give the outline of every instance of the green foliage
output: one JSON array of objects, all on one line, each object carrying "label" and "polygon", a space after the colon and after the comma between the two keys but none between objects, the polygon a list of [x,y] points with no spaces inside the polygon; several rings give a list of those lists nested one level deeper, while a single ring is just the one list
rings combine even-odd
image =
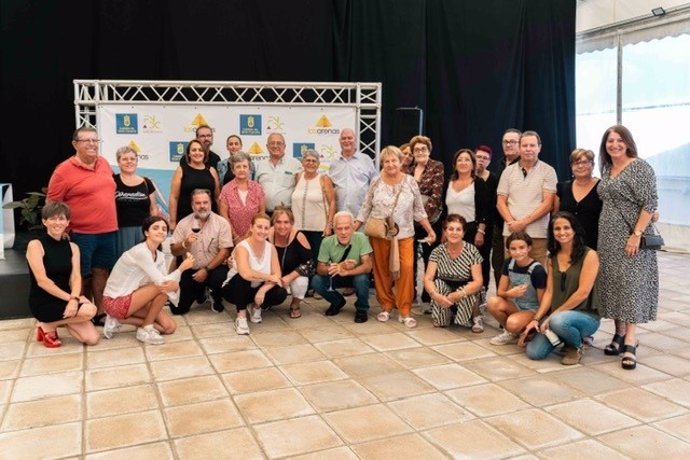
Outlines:
[{"label": "green foliage", "polygon": [[4,209],[20,209],[20,215],[19,226],[24,228],[30,231],[37,230],[42,228],[41,213],[42,208],[45,203],[46,194],[39,192],[29,192],[27,197],[21,200],[13,201],[8,203],[3,206]]}]

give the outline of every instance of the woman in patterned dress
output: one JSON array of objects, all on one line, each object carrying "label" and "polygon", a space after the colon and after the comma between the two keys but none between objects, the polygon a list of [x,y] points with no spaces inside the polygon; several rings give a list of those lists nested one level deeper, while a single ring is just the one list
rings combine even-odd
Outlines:
[{"label": "woman in patterned dress", "polygon": [[656,320],[658,301],[658,271],[656,251],[640,248],[641,237],[649,225],[658,201],[655,174],[650,165],[638,157],[636,144],[629,130],[621,125],[615,125],[605,131],[600,146],[600,163],[602,177],[597,190],[603,204],[599,222],[599,233],[598,246],[601,262],[600,274],[596,286],[601,316],[615,319],[615,334],[612,341],[604,350],[607,355],[622,355],[621,366],[625,369],[634,369],[636,365],[636,324]]},{"label": "woman in patterned dress", "polygon": [[462,326],[471,327],[473,332],[479,333],[484,332],[479,307],[480,293],[483,287],[482,270],[481,263],[483,259],[475,246],[463,240],[466,222],[464,218],[457,214],[449,214],[443,223],[445,242],[436,247],[431,253],[424,278],[424,286],[431,298],[431,311],[433,326],[438,327],[444,327],[454,323]]}]

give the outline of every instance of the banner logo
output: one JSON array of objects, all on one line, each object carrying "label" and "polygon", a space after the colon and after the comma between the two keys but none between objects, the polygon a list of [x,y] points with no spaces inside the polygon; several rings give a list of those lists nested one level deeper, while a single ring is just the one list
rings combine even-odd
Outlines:
[{"label": "banner logo", "polygon": [[184,130],[187,133],[196,133],[197,128],[202,125],[208,125],[208,123],[205,118],[201,113],[197,113],[195,117],[191,120],[191,125],[185,127]]},{"label": "banner logo", "polygon": [[336,135],[340,134],[340,129],[332,127],[332,123],[326,115],[322,115],[316,122],[314,128],[308,128],[307,132],[310,134],[327,135]]},{"label": "banner logo", "polygon": [[143,119],[142,130],[143,133],[162,133],[161,125],[161,121],[154,115],[143,115]]},{"label": "banner logo", "polygon": [[259,136],[262,135],[262,115],[256,114],[245,114],[240,116],[240,134],[243,135]]},{"label": "banner logo", "polygon": [[133,140],[132,140],[126,145],[129,147],[137,153],[137,156],[139,160],[146,160],[150,159],[148,154],[141,153],[141,147]]},{"label": "banner logo", "polygon": [[184,141],[169,141],[169,161],[175,163],[179,163],[180,159],[185,155],[188,142]]},{"label": "banner logo", "polygon": [[134,135],[138,134],[138,115],[135,113],[117,113],[116,116],[116,134],[125,134]]},{"label": "banner logo", "polygon": [[285,122],[281,121],[280,116],[268,116],[267,118],[266,129],[275,132],[283,133],[285,129]]},{"label": "banner logo", "polygon": [[315,143],[300,142],[302,143],[293,143],[293,157],[301,159],[304,154],[307,150],[315,150]]},{"label": "banner logo", "polygon": [[249,148],[247,152],[252,155],[259,155],[265,152],[263,150],[261,147],[257,142],[253,142]]}]

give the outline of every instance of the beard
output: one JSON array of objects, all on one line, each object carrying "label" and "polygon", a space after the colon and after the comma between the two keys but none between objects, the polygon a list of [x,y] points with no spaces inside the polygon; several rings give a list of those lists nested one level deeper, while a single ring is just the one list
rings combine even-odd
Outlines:
[{"label": "beard", "polygon": [[202,210],[198,211],[194,211],[194,213],[193,213],[195,218],[201,220],[206,220],[210,215],[210,211],[208,210]]}]

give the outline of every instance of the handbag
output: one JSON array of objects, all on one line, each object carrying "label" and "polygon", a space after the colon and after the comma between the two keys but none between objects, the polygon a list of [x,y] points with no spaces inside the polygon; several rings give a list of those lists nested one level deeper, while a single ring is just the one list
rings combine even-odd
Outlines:
[{"label": "handbag", "polygon": [[[660,250],[665,243],[663,238],[659,232],[654,224],[651,221],[647,226],[643,233],[640,237],[640,243],[639,250]],[[633,232],[633,227],[623,216],[622,212],[619,211],[623,220],[630,229],[630,234],[634,233]]]},{"label": "handbag", "polygon": [[642,233],[640,241],[640,249],[655,250],[660,250],[665,243],[663,238],[658,232],[656,228],[653,224],[649,224],[648,230],[650,227],[652,231],[651,233]]},{"label": "handbag", "polygon": [[364,232],[367,236],[379,238],[386,238],[388,231],[388,226],[387,219],[369,217],[366,222]]},{"label": "handbag", "polygon": [[[368,217],[365,225],[364,232],[367,236],[379,238],[394,238],[399,232],[399,228],[393,217],[393,211],[397,205],[399,196],[402,190],[402,183],[400,189],[397,191],[393,205],[391,208],[390,215],[385,218],[377,218],[370,216]],[[378,185],[378,181],[370,186],[369,193],[373,196],[373,189]]]}]

